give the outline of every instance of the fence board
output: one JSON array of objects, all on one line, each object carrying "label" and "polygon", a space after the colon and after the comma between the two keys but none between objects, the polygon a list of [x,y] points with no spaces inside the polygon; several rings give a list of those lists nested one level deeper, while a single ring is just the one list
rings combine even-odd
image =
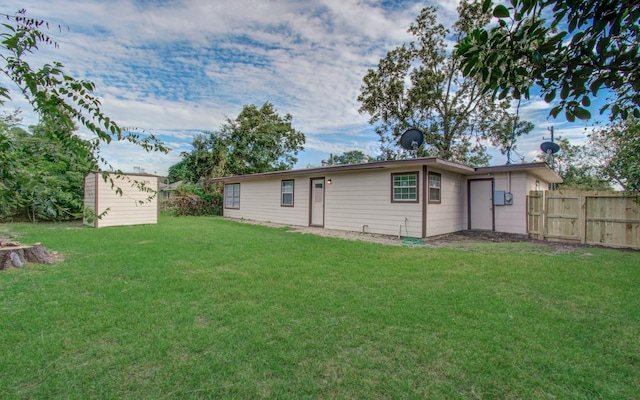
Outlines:
[{"label": "fence board", "polygon": [[537,239],[544,239],[544,191],[531,191],[527,199],[528,208],[527,229],[532,238]]},{"label": "fence board", "polygon": [[582,202],[580,197],[574,196],[556,196],[552,194],[546,196],[546,220],[544,224],[545,228],[545,237],[548,239],[558,239],[574,241],[581,241],[581,225],[580,218]]},{"label": "fence board", "polygon": [[[557,191],[547,191],[543,194],[539,191],[532,191],[529,195],[528,222],[528,230],[532,238],[541,239],[570,241],[614,247],[627,247],[640,249],[640,205],[631,197],[626,197],[623,193],[617,192]],[[539,202],[544,206],[541,211]]]},{"label": "fence board", "polygon": [[585,231],[586,243],[591,244],[599,244],[614,247],[625,247],[640,248],[640,207],[632,198],[628,198],[616,196],[607,197],[586,196],[586,231]]}]

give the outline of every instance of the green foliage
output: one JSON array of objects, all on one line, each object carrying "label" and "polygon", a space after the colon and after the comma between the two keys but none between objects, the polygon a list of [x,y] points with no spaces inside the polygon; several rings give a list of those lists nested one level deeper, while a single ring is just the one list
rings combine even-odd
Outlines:
[{"label": "green foliage", "polygon": [[[436,12],[433,7],[425,7],[409,29],[415,40],[391,50],[379,63],[377,69],[370,69],[364,78],[358,99],[361,104],[360,112],[369,114],[371,123],[380,137],[382,153],[392,157],[398,147],[397,140],[407,128],[419,128],[425,135],[425,146],[417,153],[422,156],[435,156],[472,165],[483,165],[487,163],[488,157],[481,139],[488,139],[501,145],[514,136],[515,130],[506,129],[505,119],[509,119],[507,102],[496,104],[490,95],[482,92],[475,77],[463,78],[461,71],[461,61],[457,54],[447,54],[447,40],[451,37],[443,25],[437,23]],[[484,26],[489,20],[489,14],[483,13],[478,3],[461,2],[458,9],[460,17],[454,28],[453,36],[458,40],[474,29]]]},{"label": "green foliage", "polygon": [[289,113],[281,117],[276,111],[271,103],[267,102],[259,108],[254,105],[245,105],[239,115],[233,120],[227,118],[226,123],[219,129],[219,138],[224,144],[227,150],[225,156],[223,174],[228,175],[240,175],[291,169],[297,161],[296,154],[302,150],[305,142],[305,135],[292,127],[292,117]]},{"label": "green foliage", "polygon": [[590,141],[595,149],[595,153],[601,161],[599,168],[600,173],[609,180],[615,182],[627,191],[635,195],[640,200],[640,119],[633,117],[629,117],[625,120],[617,120],[602,128],[594,130],[590,137]]},{"label": "green foliage", "polygon": [[368,156],[363,152],[358,150],[353,150],[345,152],[341,155],[334,156],[333,162],[337,165],[356,164],[362,163],[365,158],[372,159],[372,157]]},{"label": "green foliage", "polygon": [[613,190],[612,186],[607,179],[602,177],[597,169],[592,166],[587,167],[571,165],[559,172],[563,179],[563,183],[558,184],[556,188],[560,190],[565,189],[576,190],[599,191],[608,191]]},{"label": "green foliage", "polygon": [[534,126],[531,122],[522,120],[516,115],[512,115],[508,113],[501,113],[496,115],[497,119],[495,126],[497,131],[500,133],[489,138],[493,146],[497,147],[501,153],[507,155],[507,163],[513,162],[511,153],[515,151],[517,147],[517,139],[522,136],[529,134],[534,128]]},{"label": "green foliage", "polygon": [[92,154],[93,145],[74,134],[75,127],[63,124],[70,121],[46,120],[31,128],[31,133],[16,127],[17,121],[14,116],[7,116],[0,121],[0,139],[5,145],[0,155],[0,200],[3,206],[0,212],[0,218],[13,218],[34,220],[59,220],[79,218],[82,214],[84,184],[84,177],[91,170],[98,167]]},{"label": "green foliage", "polygon": [[[556,185],[556,189],[584,190],[613,190],[608,178],[602,174],[598,166],[600,158],[595,155],[595,150],[590,144],[580,145],[573,145],[566,139],[556,139],[556,143],[560,146],[560,151],[553,156],[553,167],[563,179],[563,183]],[[552,161],[549,155],[544,154],[537,157],[544,161],[551,165]]]},{"label": "green foliage", "polygon": [[182,160],[175,164],[169,167],[168,172],[168,182],[169,184],[177,182],[182,180],[186,180],[189,173],[189,169],[186,162],[183,158]]},{"label": "green foliage", "polygon": [[[44,21],[26,17],[26,10],[21,10],[15,15],[0,14],[9,21],[1,25],[4,30],[0,32],[0,52],[3,64],[0,69],[18,88],[21,93],[41,116],[52,116],[78,122],[95,135],[99,142],[109,143],[113,140],[125,140],[140,146],[149,151],[154,150],[167,151],[166,147],[151,134],[142,137],[139,133],[126,131],[102,112],[100,99],[94,94],[95,84],[85,80],[79,80],[64,73],[64,66],[60,63],[45,64],[35,70],[25,61],[25,56],[37,50],[40,44],[58,46],[51,38],[40,30],[43,25],[48,28],[49,24]],[[0,95],[10,99],[9,89],[0,86]]]},{"label": "green foliage", "polygon": [[[222,125],[219,131],[209,131],[197,136],[192,143],[192,150],[182,154],[182,160],[171,167],[169,172],[174,171],[175,176],[180,176],[187,181],[196,184],[206,195],[215,195],[216,199],[222,196],[223,185],[211,181],[217,177],[257,173],[291,169],[297,160],[296,155],[304,147],[305,135],[292,127],[292,115],[279,116],[271,103],[267,102],[260,108],[254,105],[245,105],[236,119],[227,118],[226,123]],[[215,209],[219,211],[221,202],[216,204]]]},{"label": "green foliage", "polygon": [[[65,73],[64,66],[58,62],[46,63],[38,66],[28,63],[29,56],[36,52],[40,45],[59,46],[54,40],[43,32],[43,28],[50,29],[46,21],[27,17],[24,9],[14,15],[0,14],[6,21],[0,25],[0,71],[29,103],[47,129],[39,138],[56,146],[55,159],[48,160],[52,165],[78,162],[82,165],[85,160],[85,151],[89,150],[93,157],[101,163],[109,165],[109,161],[100,155],[100,145],[109,143],[113,140],[130,142],[146,150],[167,152],[168,148],[152,134],[124,129],[102,112],[100,99],[94,94],[95,86],[91,81],[77,79]],[[33,183],[19,182],[19,173],[14,173],[12,167],[17,161],[10,157],[10,152],[4,152],[15,145],[6,136],[0,136],[0,167],[2,171],[0,191],[19,189],[34,199],[30,204],[40,210],[31,216],[59,218],[63,215],[75,212],[75,205],[69,209],[66,204],[72,201],[73,195],[60,202],[64,193],[69,193],[64,184],[57,179],[49,178]],[[79,140],[74,133],[77,122],[95,136],[91,145]],[[2,83],[0,87],[0,106],[11,97],[11,90]],[[144,184],[135,183],[140,189],[145,190]]]},{"label": "green foliage", "polygon": [[181,162],[184,167],[183,179],[187,181],[199,185],[206,192],[212,192],[220,187],[211,181],[214,177],[223,176],[226,164],[227,148],[219,134],[216,132],[206,132],[193,139],[191,151],[182,153],[182,160],[173,166],[179,169]]},{"label": "green foliage", "polygon": [[222,192],[219,190],[208,193],[202,190],[199,186],[192,184],[184,184],[179,187],[168,201],[166,209],[170,215],[179,216],[183,216],[220,215],[222,210]]},{"label": "green foliage", "polygon": [[[610,108],[613,118],[620,116],[625,120],[630,113],[640,118],[640,56],[638,52],[640,45],[640,5],[637,0],[511,0],[510,6],[498,5],[493,10],[494,17],[498,18],[497,26],[490,28],[478,28],[457,44],[457,54],[463,58],[461,66],[466,76],[474,76],[482,81],[486,91],[502,99],[508,96],[517,99],[530,97],[530,88],[535,84],[541,88],[541,94],[548,103],[559,100],[558,105],[551,109],[550,115],[555,117],[563,110],[568,121],[573,122],[576,118],[585,120],[591,117],[588,107],[603,89],[607,89],[616,97],[601,109],[601,113]],[[493,4],[491,0],[485,0],[483,6],[488,12]]]}]

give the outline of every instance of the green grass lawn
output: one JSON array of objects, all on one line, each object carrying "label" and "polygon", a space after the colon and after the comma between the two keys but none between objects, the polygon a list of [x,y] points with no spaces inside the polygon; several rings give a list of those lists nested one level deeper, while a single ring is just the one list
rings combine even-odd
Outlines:
[{"label": "green grass lawn", "polygon": [[0,225],[0,234],[10,232],[22,243],[42,242],[48,249],[63,253],[65,261],[55,266],[37,265],[0,272],[0,399],[261,398],[571,399],[637,399],[640,386],[640,252],[586,248],[557,253],[551,247],[525,243],[484,243],[462,248],[396,247],[292,233],[279,229],[238,223],[211,217],[189,218],[161,218],[159,225],[94,229],[72,224]]}]

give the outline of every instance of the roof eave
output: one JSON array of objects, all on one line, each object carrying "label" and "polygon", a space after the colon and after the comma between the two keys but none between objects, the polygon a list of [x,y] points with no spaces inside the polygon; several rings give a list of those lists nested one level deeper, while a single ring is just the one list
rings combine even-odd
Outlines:
[{"label": "roof eave", "polygon": [[411,166],[434,165],[440,168],[461,173],[473,173],[474,169],[465,165],[432,157],[430,158],[418,158],[401,160],[383,161],[378,161],[358,164],[336,165],[324,167],[316,167],[312,168],[269,172],[246,175],[241,175],[225,177],[221,177],[213,179],[214,182],[224,182],[245,180],[279,176],[284,177],[296,175],[325,175],[329,173],[333,173],[353,171],[363,171],[375,169],[383,169],[396,168],[406,166]]},{"label": "roof eave", "polygon": [[534,163],[513,164],[485,167],[479,167],[475,169],[477,174],[483,174],[503,172],[528,171],[535,176],[550,183],[562,183],[563,179],[544,162],[538,162]]}]

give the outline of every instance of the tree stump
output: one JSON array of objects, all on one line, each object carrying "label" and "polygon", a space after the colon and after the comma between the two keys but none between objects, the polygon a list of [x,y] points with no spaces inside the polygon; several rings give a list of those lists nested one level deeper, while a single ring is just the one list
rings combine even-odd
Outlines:
[{"label": "tree stump", "polygon": [[40,242],[33,245],[25,245],[15,242],[0,242],[0,270],[4,270],[13,267],[22,267],[28,263],[34,263],[51,264],[52,262],[50,254]]}]

